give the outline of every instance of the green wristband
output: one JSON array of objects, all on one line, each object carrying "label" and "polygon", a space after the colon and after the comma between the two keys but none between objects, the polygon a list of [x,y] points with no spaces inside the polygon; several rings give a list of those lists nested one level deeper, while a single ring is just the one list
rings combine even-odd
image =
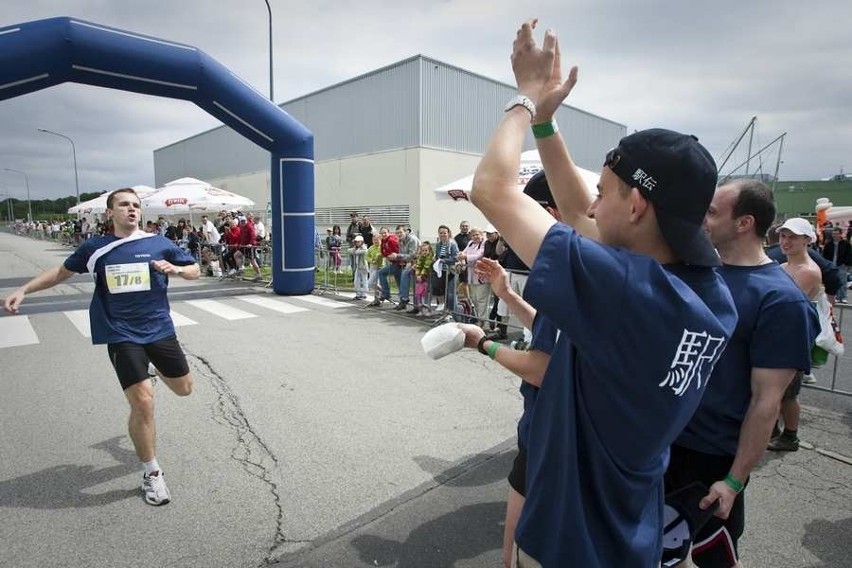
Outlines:
[{"label": "green wristband", "polygon": [[493,360],[495,359],[496,352],[497,352],[501,345],[497,342],[493,342],[488,346],[487,351],[488,356]]},{"label": "green wristband", "polygon": [[535,124],[531,126],[534,138],[539,139],[546,138],[553,135],[559,131],[557,125],[555,121],[552,120],[545,123]]},{"label": "green wristband", "polygon": [[737,493],[741,492],[744,486],[742,482],[741,482],[735,478],[729,473],[724,479],[724,483]]}]

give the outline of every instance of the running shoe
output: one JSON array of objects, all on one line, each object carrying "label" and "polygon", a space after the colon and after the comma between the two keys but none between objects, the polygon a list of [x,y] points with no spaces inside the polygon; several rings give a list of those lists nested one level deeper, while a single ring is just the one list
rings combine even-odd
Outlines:
[{"label": "running shoe", "polygon": [[815,376],[811,373],[805,373],[807,374],[803,374],[802,380],[802,384],[813,384],[817,383],[817,380]]},{"label": "running shoe", "polygon": [[169,503],[171,499],[170,494],[164,480],[164,475],[162,471],[158,471],[149,475],[143,474],[142,490],[146,503],[155,506],[161,506]]},{"label": "running shoe", "polygon": [[791,438],[781,435],[771,440],[766,448],[771,451],[790,452],[799,450],[799,438]]},{"label": "running shoe", "polygon": [[149,362],[147,370],[147,374],[150,381],[151,381],[152,385],[156,385],[157,381],[158,381],[159,377],[157,370],[153,364]]}]

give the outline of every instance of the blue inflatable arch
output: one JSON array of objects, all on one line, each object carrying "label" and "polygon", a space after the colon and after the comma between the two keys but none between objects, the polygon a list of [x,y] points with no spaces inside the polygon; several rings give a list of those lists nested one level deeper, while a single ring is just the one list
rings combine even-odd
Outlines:
[{"label": "blue inflatable arch", "polygon": [[310,293],[314,286],[314,161],[312,133],[289,115],[204,52],[194,47],[67,17],[58,17],[0,28],[0,100],[5,100],[67,82],[72,82],[190,101],[271,153],[271,198],[273,214],[273,288],[276,293],[291,295]]}]

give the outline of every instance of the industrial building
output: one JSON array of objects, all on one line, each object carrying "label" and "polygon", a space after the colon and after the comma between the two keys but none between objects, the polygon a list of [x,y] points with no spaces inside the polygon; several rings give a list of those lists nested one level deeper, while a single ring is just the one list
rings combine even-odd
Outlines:
[{"label": "industrial building", "polygon": [[[433,239],[441,222],[456,228],[460,220],[467,219],[475,225],[484,223],[483,217],[470,203],[436,199],[433,189],[473,173],[501,116],[506,102],[516,94],[516,88],[422,55],[418,55],[281,104],[281,108],[310,129],[315,136],[315,205],[317,226],[348,225],[351,210],[371,217],[374,227],[407,223],[422,237]],[[261,211],[270,203],[270,154],[224,125],[154,151],[155,181],[158,187],[174,179],[191,176],[253,199]],[[564,104],[555,117],[578,166],[599,171],[603,157],[626,133],[626,126]],[[525,150],[535,148],[531,134],[526,141]]]}]

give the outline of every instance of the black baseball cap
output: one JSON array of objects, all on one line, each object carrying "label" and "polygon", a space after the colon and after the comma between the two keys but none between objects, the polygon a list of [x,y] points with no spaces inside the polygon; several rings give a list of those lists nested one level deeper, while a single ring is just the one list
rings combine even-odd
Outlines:
[{"label": "black baseball cap", "polygon": [[604,166],[609,167],[619,178],[632,187],[637,187],[644,197],[653,204],[661,233],[666,242],[683,263],[700,266],[717,266],[721,264],[719,257],[702,225],[715,191],[717,180],[717,168],[711,155],[698,141],[697,137],[663,129],[647,129],[622,138],[617,147],[607,153]]},{"label": "black baseball cap", "polygon": [[550,207],[557,209],[556,204],[549,187],[544,170],[541,170],[533,175],[524,187],[523,193],[531,197],[538,203],[544,207]]}]

